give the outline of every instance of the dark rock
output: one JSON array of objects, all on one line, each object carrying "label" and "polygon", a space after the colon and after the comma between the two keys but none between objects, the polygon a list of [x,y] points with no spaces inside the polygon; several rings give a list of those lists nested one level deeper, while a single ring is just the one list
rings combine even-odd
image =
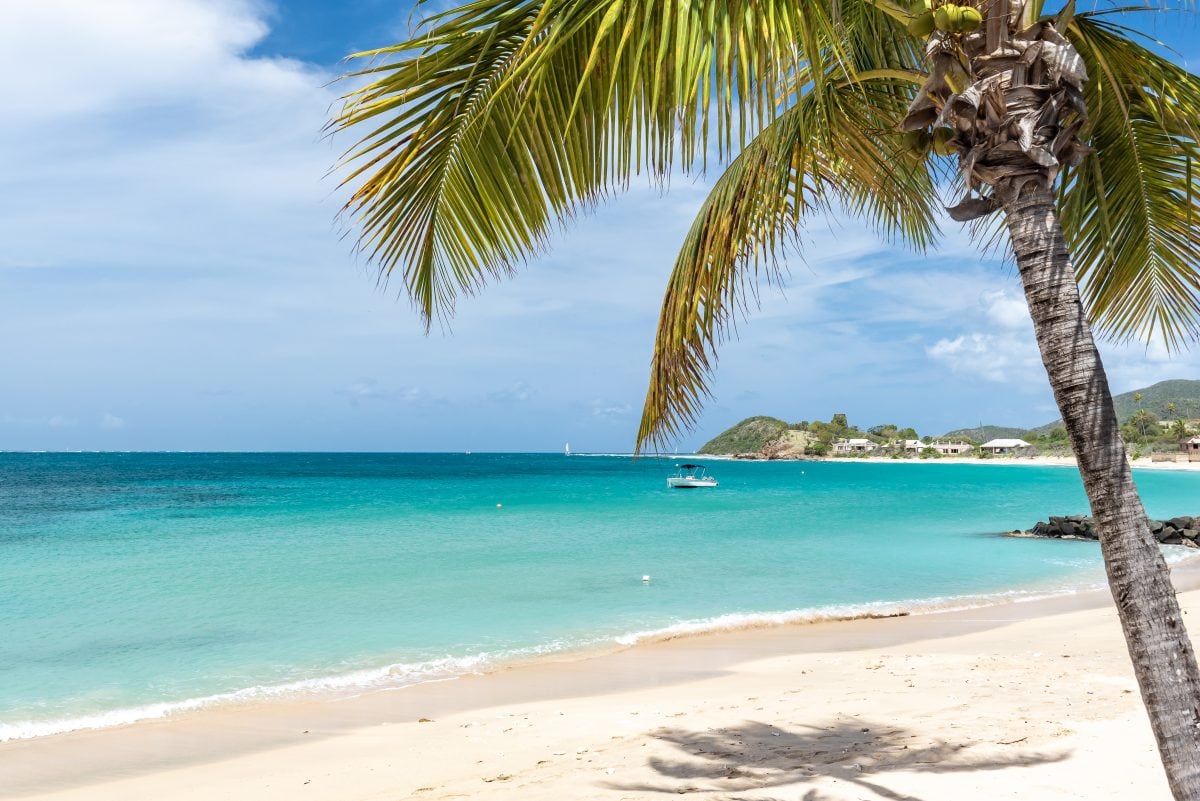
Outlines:
[{"label": "dark rock", "polygon": [[[1026,533],[1035,536],[1076,539],[1097,540],[1098,536],[1091,517],[1084,515],[1049,516],[1048,521],[1039,521]],[[1165,520],[1149,520],[1148,525],[1157,542],[1165,544],[1182,544],[1200,548],[1200,516],[1180,516]]]}]

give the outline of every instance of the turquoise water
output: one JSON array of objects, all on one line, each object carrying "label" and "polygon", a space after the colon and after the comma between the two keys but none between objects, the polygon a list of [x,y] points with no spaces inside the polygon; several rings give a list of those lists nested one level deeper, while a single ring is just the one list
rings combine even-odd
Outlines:
[{"label": "turquoise water", "polygon": [[[1001,538],[995,532],[1027,527],[1047,515],[1087,511],[1077,472],[1060,468],[922,464],[712,462],[720,488],[682,492],[664,486],[672,460],[548,455],[348,454],[0,454],[0,740],[116,723],[199,706],[288,693],[402,685],[548,652],[632,641],[669,630],[971,602],[995,595],[1075,590],[1102,582],[1098,548],[1091,543]],[[1152,516],[1200,513],[1200,474],[1145,471],[1136,478]]]}]

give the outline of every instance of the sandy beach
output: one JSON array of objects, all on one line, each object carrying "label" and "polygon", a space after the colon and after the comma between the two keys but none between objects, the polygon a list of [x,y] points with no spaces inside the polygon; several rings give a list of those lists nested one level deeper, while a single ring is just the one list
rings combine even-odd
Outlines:
[{"label": "sandy beach", "polygon": [[[595,657],[542,661],[479,676],[338,700],[306,700],[202,711],[116,728],[0,744],[0,796],[8,798],[83,799],[337,799],[646,799],[678,794],[715,799],[755,799],[957,801],[964,798],[1113,799],[1169,797],[1111,603],[1102,592],[941,613],[725,632],[650,643]],[[1175,568],[1185,614],[1200,614],[1200,576],[1191,564]]]},{"label": "sandy beach", "polygon": [[[961,457],[941,457],[925,459],[913,458],[898,459],[871,456],[861,457],[803,457],[799,460],[817,461],[841,463],[975,465],[1026,467],[1037,466],[1077,467],[1077,460],[1072,456],[1057,456],[1037,455],[1031,456],[997,457],[991,458]],[[1183,461],[1155,461],[1148,457],[1144,457],[1130,461],[1131,468],[1142,469],[1165,470],[1191,472],[1200,471],[1200,461],[1193,462]],[[722,456],[696,455],[707,460],[729,460],[736,457]],[[772,461],[763,459],[746,459],[751,463]]]}]

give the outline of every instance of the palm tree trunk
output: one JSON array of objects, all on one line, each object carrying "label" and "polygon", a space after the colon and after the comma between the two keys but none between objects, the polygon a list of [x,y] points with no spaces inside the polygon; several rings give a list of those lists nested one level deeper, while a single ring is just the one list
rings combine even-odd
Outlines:
[{"label": "palm tree trunk", "polygon": [[1200,674],[1165,562],[1151,532],[1127,462],[1107,379],[1080,301],[1079,292],[1057,214],[1054,194],[1044,181],[1030,181],[1023,185],[1005,182],[995,187],[1004,211],[1044,365],[1074,451],[1094,517],[1110,585],[1136,675],[1174,797],[1179,800],[1200,801]]}]

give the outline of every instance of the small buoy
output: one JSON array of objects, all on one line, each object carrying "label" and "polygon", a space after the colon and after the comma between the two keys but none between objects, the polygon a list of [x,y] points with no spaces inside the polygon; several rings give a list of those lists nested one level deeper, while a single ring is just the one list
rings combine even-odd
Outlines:
[{"label": "small buoy", "polygon": [[643,575],[642,578],[642,582],[645,583],[649,583],[650,579],[650,575]]},{"label": "small buoy", "polygon": [[496,506],[496,508],[502,508],[502,504],[501,503],[497,503]]}]

